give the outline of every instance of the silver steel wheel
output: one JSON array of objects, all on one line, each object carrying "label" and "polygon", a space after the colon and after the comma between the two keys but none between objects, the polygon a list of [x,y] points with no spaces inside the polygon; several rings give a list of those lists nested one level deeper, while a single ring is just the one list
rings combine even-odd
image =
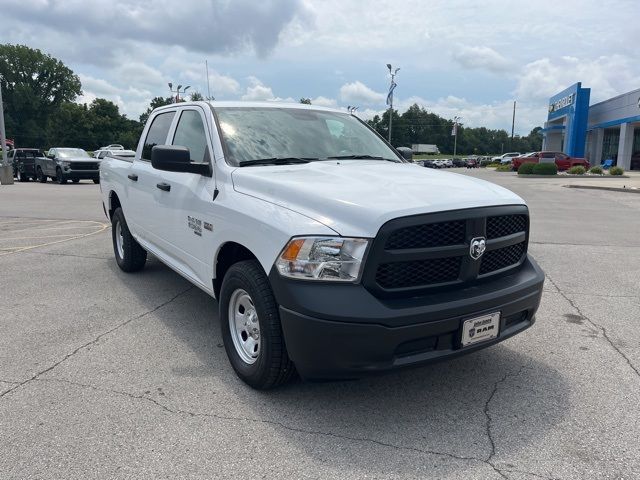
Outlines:
[{"label": "silver steel wheel", "polygon": [[236,289],[231,296],[229,304],[228,320],[230,333],[235,350],[243,361],[248,364],[254,364],[260,355],[260,327],[258,315],[253,302],[249,294],[244,289]]},{"label": "silver steel wheel", "polygon": [[124,259],[124,241],[121,222],[119,220],[116,224],[116,246],[118,254],[121,259]]}]

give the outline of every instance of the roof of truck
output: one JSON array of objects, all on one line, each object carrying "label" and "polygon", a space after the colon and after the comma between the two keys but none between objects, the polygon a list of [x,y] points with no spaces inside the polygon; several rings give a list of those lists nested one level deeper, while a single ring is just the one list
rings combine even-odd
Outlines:
[{"label": "roof of truck", "polygon": [[203,107],[208,105],[214,108],[290,108],[327,111],[343,113],[349,113],[344,109],[333,108],[292,102],[264,101],[197,101],[195,102],[181,102],[178,104],[172,104],[157,108],[157,110],[179,106],[181,107],[186,106],[195,105]]}]

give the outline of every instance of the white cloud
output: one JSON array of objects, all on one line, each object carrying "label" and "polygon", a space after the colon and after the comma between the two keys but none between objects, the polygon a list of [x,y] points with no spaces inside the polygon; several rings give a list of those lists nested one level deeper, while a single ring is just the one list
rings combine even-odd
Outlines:
[{"label": "white cloud", "polygon": [[482,69],[497,73],[503,72],[509,70],[510,66],[510,62],[504,57],[492,48],[485,46],[471,46],[461,45],[453,55],[454,60],[464,67],[472,69]]},{"label": "white cloud", "polygon": [[534,102],[545,104],[550,97],[580,80],[584,87],[591,87],[591,104],[634,89],[640,87],[640,74],[637,70],[636,63],[631,58],[618,54],[609,56],[604,56],[593,59],[566,56],[558,59],[543,58],[527,64],[523,67],[514,92],[517,98]]},{"label": "white cloud", "polygon": [[249,101],[270,101],[277,100],[271,88],[267,86],[263,85],[261,81],[255,77],[249,77],[249,81],[251,85],[247,87],[246,92],[241,98],[242,100]]},{"label": "white cloud", "polygon": [[340,97],[343,102],[358,105],[377,105],[385,102],[386,95],[382,93],[376,92],[361,82],[359,81],[349,83],[345,84],[340,87]]},{"label": "white cloud", "polygon": [[316,105],[321,106],[334,108],[337,107],[337,102],[335,99],[331,99],[323,96],[319,96],[311,99],[312,105]]}]

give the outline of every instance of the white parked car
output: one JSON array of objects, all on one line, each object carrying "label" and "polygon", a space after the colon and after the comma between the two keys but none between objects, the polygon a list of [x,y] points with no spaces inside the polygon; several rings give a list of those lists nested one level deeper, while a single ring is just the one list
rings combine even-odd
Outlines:
[{"label": "white parked car", "polygon": [[143,269],[149,252],[203,291],[218,299],[221,334],[230,363],[240,378],[254,388],[271,388],[288,380],[296,372],[308,379],[349,378],[455,357],[495,344],[530,327],[541,298],[544,274],[527,252],[529,233],[528,209],[521,197],[499,186],[472,177],[420,168],[404,160],[366,124],[342,111],[310,105],[249,102],[188,102],[163,106],[151,112],[133,159],[107,155],[100,165],[102,201],[111,224],[115,261],[125,273]]},{"label": "white parked car", "polygon": [[503,155],[492,157],[492,162],[499,162],[502,164],[510,164],[513,158],[521,156],[521,152],[510,152],[508,153],[504,153]]}]

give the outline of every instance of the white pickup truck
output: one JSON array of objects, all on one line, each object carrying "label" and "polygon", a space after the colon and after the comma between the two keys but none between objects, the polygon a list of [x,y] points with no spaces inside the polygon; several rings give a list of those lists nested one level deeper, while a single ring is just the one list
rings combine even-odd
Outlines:
[{"label": "white pickup truck", "polygon": [[495,344],[532,326],[541,297],[544,274],[528,254],[529,216],[524,200],[502,187],[472,177],[420,168],[404,159],[365,123],[343,111],[299,104],[228,102],[193,102],[165,106],[152,111],[133,159],[106,157],[99,169],[104,210],[111,221],[115,258],[121,269],[129,273],[143,268],[148,251],[185,278],[218,300],[222,336],[229,361],[241,379],[257,389],[271,388],[288,380],[296,371],[304,379],[357,378],[365,374],[416,365],[467,353]]}]

